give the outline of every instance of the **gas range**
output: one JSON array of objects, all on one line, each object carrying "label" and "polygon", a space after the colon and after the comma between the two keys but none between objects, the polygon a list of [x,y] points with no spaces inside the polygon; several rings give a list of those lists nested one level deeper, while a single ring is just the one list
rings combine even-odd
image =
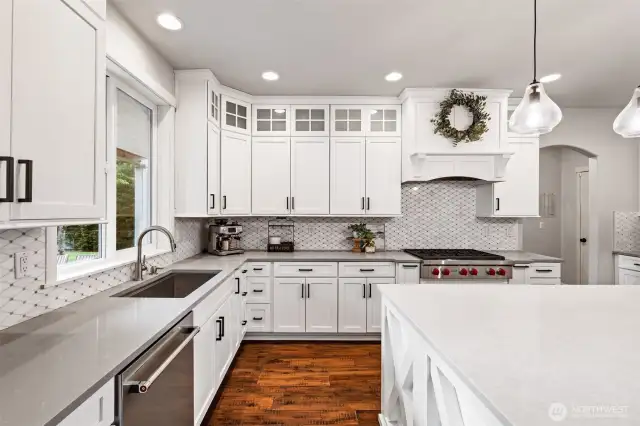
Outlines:
[{"label": "gas range", "polygon": [[513,262],[506,260],[503,256],[471,249],[408,249],[404,252],[422,259],[421,280],[450,280],[463,281],[467,280],[504,281],[511,279]]}]

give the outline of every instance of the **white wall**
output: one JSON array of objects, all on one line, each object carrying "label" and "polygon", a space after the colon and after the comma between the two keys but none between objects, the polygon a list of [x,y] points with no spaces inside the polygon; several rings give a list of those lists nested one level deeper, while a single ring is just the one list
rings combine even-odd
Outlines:
[{"label": "white wall", "polygon": [[564,118],[561,124],[550,134],[541,136],[540,141],[541,147],[568,145],[586,150],[596,155],[598,164],[597,181],[593,192],[597,199],[596,211],[591,211],[591,220],[597,220],[599,225],[599,257],[598,283],[612,283],[614,275],[612,249],[613,251],[613,211],[638,211],[638,140],[625,139],[615,134],[612,129],[612,124],[619,111],[615,109],[592,109],[568,108],[563,110]]},{"label": "white wall", "polygon": [[149,44],[117,10],[112,4],[108,3],[107,8],[107,41],[106,46],[108,58],[114,62],[169,104],[175,106],[174,70],[172,66]]},{"label": "white wall", "polygon": [[555,257],[562,257],[561,221],[562,215],[561,203],[562,197],[562,176],[561,172],[562,154],[563,149],[556,147],[540,149],[540,193],[555,194],[555,216],[551,217],[531,218],[523,219],[523,250]]}]

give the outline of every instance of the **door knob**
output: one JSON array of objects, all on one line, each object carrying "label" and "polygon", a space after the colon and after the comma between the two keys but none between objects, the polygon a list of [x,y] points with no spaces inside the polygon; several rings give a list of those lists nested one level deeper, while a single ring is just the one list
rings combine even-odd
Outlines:
[{"label": "door knob", "polygon": [[582,243],[586,243],[587,241],[587,239],[585,238],[580,238],[580,242]]}]

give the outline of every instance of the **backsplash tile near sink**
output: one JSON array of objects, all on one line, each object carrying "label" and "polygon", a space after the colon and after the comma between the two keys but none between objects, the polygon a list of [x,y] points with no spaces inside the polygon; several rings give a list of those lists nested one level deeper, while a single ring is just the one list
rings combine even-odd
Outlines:
[{"label": "backsplash tile near sink", "polygon": [[614,212],[614,244],[613,251],[640,252],[640,218],[638,212]]}]

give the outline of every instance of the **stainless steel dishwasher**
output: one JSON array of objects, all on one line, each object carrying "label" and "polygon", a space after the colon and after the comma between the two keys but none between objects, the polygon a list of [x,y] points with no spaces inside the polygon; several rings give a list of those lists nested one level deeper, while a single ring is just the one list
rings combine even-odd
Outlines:
[{"label": "stainless steel dishwasher", "polygon": [[116,379],[116,426],[194,426],[194,381],[193,340],[200,328],[193,325],[193,315],[191,312],[124,370]]}]

